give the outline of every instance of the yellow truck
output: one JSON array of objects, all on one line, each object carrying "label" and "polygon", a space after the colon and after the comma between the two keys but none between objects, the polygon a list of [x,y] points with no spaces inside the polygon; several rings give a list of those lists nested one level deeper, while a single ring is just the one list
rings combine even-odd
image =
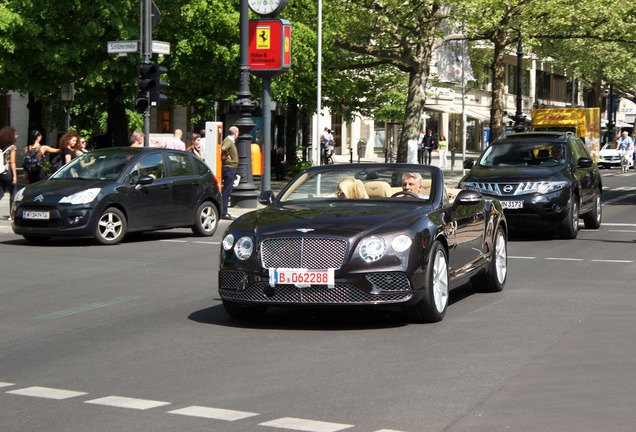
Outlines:
[{"label": "yellow truck", "polygon": [[601,123],[600,118],[600,108],[564,108],[560,109],[533,109],[531,112],[532,117],[531,122],[532,131],[549,131],[572,132],[576,134],[586,145],[592,157],[595,161],[599,161]]}]

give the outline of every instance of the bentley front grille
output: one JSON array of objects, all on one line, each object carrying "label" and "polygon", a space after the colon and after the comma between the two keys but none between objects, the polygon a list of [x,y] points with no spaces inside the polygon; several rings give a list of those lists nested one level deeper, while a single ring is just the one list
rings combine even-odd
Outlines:
[{"label": "bentley front grille", "polygon": [[272,268],[278,268],[339,269],[343,264],[347,247],[347,243],[343,240],[319,238],[277,238],[264,240],[261,244],[261,258],[262,266],[267,269]]}]

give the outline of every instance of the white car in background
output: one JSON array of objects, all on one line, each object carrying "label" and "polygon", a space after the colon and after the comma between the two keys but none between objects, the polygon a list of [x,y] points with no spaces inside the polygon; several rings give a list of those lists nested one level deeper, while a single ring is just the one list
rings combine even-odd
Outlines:
[{"label": "white car in background", "polygon": [[[616,144],[606,144],[600,151],[600,158],[597,164],[600,168],[610,168],[613,166],[620,167],[621,163],[621,156],[618,150],[616,150]],[[630,158],[628,168],[633,168],[634,164],[633,159]]]}]

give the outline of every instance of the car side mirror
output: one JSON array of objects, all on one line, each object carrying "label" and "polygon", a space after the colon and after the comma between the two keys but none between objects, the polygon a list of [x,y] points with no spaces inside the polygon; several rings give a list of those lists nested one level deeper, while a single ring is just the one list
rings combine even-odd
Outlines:
[{"label": "car side mirror", "polygon": [[592,159],[591,158],[587,158],[583,157],[581,158],[579,158],[577,162],[577,165],[582,168],[588,168],[592,167],[594,163]]},{"label": "car side mirror", "polygon": [[269,190],[262,193],[261,193],[258,199],[258,202],[263,205],[267,205],[271,204],[274,200],[275,199],[275,195],[273,191]]},{"label": "car side mirror", "polygon": [[472,159],[466,159],[463,164],[463,168],[468,170],[472,169],[473,166],[475,161]]},{"label": "car side mirror", "polygon": [[153,183],[154,182],[154,178],[151,176],[147,175],[144,175],[140,176],[137,182],[138,185],[148,185]]},{"label": "car side mirror", "polygon": [[479,202],[482,200],[482,196],[480,192],[472,190],[468,190],[464,189],[459,192],[455,198],[453,205],[455,207],[462,205],[474,204]]}]

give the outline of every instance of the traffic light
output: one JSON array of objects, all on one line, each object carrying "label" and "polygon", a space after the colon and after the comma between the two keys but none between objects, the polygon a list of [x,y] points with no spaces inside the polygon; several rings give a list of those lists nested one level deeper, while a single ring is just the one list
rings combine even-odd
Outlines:
[{"label": "traffic light", "polygon": [[145,112],[151,106],[156,106],[167,100],[167,96],[161,94],[161,89],[168,85],[166,82],[161,80],[161,75],[167,73],[167,68],[154,62],[144,63],[146,62],[138,62],[138,79],[137,96],[135,100],[135,108],[137,112]]},{"label": "traffic light", "polygon": [[152,82],[152,85],[150,89],[150,101],[151,105],[155,106],[159,105],[164,102],[167,101],[168,97],[160,92],[164,88],[168,86],[168,83],[162,80],[161,79],[161,75],[166,74],[168,70],[167,68],[156,63],[150,63],[153,67],[150,73]]}]

